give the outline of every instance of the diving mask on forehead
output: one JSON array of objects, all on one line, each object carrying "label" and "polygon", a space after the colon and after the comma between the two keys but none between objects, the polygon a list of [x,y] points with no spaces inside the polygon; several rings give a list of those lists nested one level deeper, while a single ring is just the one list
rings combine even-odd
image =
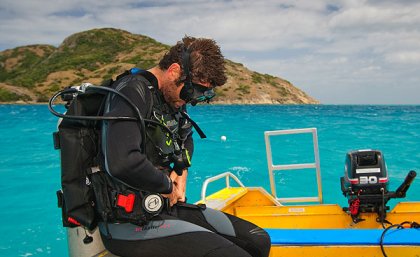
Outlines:
[{"label": "diving mask on forehead", "polygon": [[184,47],[183,54],[182,66],[183,70],[183,78],[184,86],[180,93],[180,98],[186,102],[194,106],[200,102],[208,102],[216,95],[213,89],[196,83],[193,83],[189,69],[190,59],[190,50]]}]

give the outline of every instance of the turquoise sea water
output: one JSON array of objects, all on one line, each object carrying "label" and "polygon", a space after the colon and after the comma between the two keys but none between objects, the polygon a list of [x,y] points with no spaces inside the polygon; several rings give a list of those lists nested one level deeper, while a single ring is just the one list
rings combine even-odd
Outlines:
[{"label": "turquoise sea water", "polygon": [[[371,148],[382,150],[386,159],[391,181],[390,189],[395,190],[403,180],[408,171],[412,169],[420,172],[420,106],[336,106],[320,105],[318,106],[198,106],[189,110],[190,114],[207,134],[208,138],[204,140],[195,137],[196,146],[193,161],[193,166],[190,170],[187,195],[190,202],[196,202],[200,196],[202,182],[209,177],[227,171],[234,173],[248,186],[263,185],[269,191],[269,184],[265,154],[264,131],[271,130],[316,127],[318,131],[324,198],[325,203],[338,203],[344,206],[346,202],[340,191],[339,178],[343,173],[345,153],[350,150]],[[0,256],[67,256],[67,245],[64,230],[61,226],[60,210],[56,206],[55,192],[59,187],[60,180],[59,153],[53,149],[51,133],[56,129],[57,118],[51,115],[45,105],[0,105],[0,235]],[[312,145],[303,144],[306,139],[311,144],[311,137],[306,135],[297,135],[288,137],[272,138],[274,164],[287,164],[313,161]],[[314,170],[298,170],[276,174],[278,196],[315,196],[317,187],[309,185],[315,181]],[[407,200],[420,200],[420,179],[416,178],[408,192]],[[216,190],[219,184],[210,185],[210,192]],[[228,139],[224,142],[219,139],[223,134]],[[391,200],[389,205],[393,206],[398,200]]]}]

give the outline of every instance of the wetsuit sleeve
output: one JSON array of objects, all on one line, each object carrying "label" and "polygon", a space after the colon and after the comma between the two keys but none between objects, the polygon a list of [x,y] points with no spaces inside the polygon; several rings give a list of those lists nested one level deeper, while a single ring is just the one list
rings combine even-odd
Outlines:
[{"label": "wetsuit sleeve", "polygon": [[[155,167],[142,152],[141,146],[142,138],[141,128],[138,122],[130,121],[113,121],[107,123],[105,135],[106,155],[107,169],[111,176],[132,187],[142,190],[160,193],[168,193],[172,192],[172,182],[169,177]],[[151,105],[151,95],[144,82],[137,80],[130,80],[127,84],[120,92],[127,96],[137,107],[144,118]],[[110,110],[106,116],[129,116],[134,117],[135,113],[130,105],[120,97],[115,97],[111,101]]]}]

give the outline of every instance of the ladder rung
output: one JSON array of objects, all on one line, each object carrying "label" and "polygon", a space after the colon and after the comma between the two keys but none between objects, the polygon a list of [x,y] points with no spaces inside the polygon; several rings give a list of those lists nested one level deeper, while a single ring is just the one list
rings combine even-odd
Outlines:
[{"label": "ladder rung", "polygon": [[272,169],[275,170],[290,170],[301,169],[316,168],[316,164],[314,163],[305,163],[303,164],[298,164],[280,165],[272,165]]}]

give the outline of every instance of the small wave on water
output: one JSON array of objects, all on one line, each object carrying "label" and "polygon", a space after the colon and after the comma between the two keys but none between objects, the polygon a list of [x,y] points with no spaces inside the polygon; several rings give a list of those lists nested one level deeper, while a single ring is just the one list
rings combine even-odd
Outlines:
[{"label": "small wave on water", "polygon": [[247,182],[250,177],[251,168],[247,167],[237,166],[235,166],[230,168],[229,167],[228,171],[234,173],[239,179],[245,183]]}]

